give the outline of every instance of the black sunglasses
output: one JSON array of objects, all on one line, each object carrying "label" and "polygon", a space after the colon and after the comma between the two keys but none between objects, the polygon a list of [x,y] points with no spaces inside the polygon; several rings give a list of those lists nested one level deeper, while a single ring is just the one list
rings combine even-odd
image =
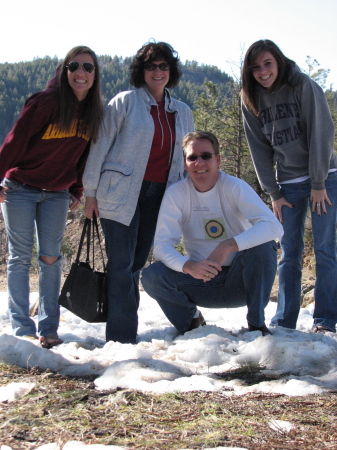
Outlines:
[{"label": "black sunglasses", "polygon": [[144,66],[145,70],[150,71],[155,71],[157,67],[162,71],[166,71],[170,69],[170,65],[167,63],[156,64],[152,63],[145,63]]},{"label": "black sunglasses", "polygon": [[83,69],[83,70],[88,73],[92,73],[95,69],[95,67],[93,64],[89,63],[78,63],[80,62],[73,61],[66,65],[67,69],[72,73],[76,71],[81,65]]},{"label": "black sunglasses", "polygon": [[194,162],[200,157],[201,159],[206,161],[211,159],[212,157],[215,153],[204,153],[201,155],[195,155],[193,154],[186,157],[185,155],[185,159],[190,162]]}]

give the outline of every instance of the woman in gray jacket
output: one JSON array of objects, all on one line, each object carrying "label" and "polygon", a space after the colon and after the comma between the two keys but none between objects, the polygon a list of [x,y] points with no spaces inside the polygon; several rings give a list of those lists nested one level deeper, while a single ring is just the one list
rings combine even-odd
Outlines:
[{"label": "woman in gray jacket", "polygon": [[309,205],[311,210],[316,266],[315,306],[313,331],[317,333],[330,331],[334,332],[337,319],[337,282],[336,237],[337,188],[337,156],[334,151],[334,126],[324,92],[309,76],[301,72],[294,62],[288,59],[272,41],[260,40],[251,45],[246,54],[242,74],[242,90],[244,125],[249,146],[255,167],[261,186],[271,196],[273,211],[283,225],[285,233],[281,239],[282,255],[279,265],[279,287],[277,312],[270,324],[295,329],[300,307],[302,263],[305,222]]},{"label": "woman in gray jacket", "polygon": [[178,56],[171,46],[162,42],[157,43],[151,42],[143,46],[136,54],[130,68],[131,77],[130,82],[136,89],[118,94],[108,104],[98,140],[91,148],[83,179],[86,198],[86,216],[91,219],[93,212],[100,218],[106,241],[109,303],[106,330],[106,340],[124,343],[136,343],[138,320],[137,312],[139,304],[139,275],[147,260],[151,248],[161,201],[166,187],[183,177],[183,164],[182,139],[187,132],[195,130],[191,109],[187,105],[171,97],[167,89],[176,86],[181,75]]}]

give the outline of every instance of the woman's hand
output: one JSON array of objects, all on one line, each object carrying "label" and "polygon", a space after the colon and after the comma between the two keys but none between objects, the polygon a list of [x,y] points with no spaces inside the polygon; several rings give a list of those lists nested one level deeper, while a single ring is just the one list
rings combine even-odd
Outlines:
[{"label": "woman's hand", "polygon": [[0,185],[1,190],[0,191],[0,203],[3,203],[5,200],[6,196],[6,192],[8,189],[8,188],[1,186]]},{"label": "woman's hand", "polygon": [[327,213],[326,208],[326,203],[324,202],[327,202],[329,206],[333,206],[329,198],[325,189],[323,190],[311,190],[310,200],[312,203],[312,213],[316,212],[320,217],[323,211],[325,215]]},{"label": "woman's hand", "polygon": [[97,200],[95,197],[86,197],[85,204],[85,214],[88,219],[92,219],[93,215],[93,211],[98,219],[99,215]]},{"label": "woman's hand", "polygon": [[282,207],[285,206],[291,208],[295,207],[290,203],[283,197],[273,202],[272,201],[272,205],[273,211],[277,219],[278,218],[281,224],[283,222]]},{"label": "woman's hand", "polygon": [[70,211],[75,211],[80,208],[81,204],[80,200],[79,200],[71,194],[70,195],[71,201],[69,207]]}]

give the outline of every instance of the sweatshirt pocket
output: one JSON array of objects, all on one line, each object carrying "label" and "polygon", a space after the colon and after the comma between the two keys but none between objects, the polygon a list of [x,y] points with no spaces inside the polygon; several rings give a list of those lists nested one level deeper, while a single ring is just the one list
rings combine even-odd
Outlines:
[{"label": "sweatshirt pocket", "polygon": [[106,162],[103,166],[96,197],[98,201],[104,201],[105,203],[109,203],[111,210],[117,210],[127,202],[131,184],[133,170],[132,166],[116,163]]}]

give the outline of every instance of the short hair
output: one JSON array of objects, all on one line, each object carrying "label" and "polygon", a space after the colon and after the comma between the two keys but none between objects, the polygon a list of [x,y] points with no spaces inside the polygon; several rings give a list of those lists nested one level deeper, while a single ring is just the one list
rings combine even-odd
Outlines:
[{"label": "short hair", "polygon": [[256,114],[258,114],[255,96],[256,88],[258,84],[253,75],[253,70],[254,64],[259,55],[267,52],[271,53],[277,62],[278,70],[278,74],[277,78],[273,84],[269,89],[270,92],[275,92],[284,84],[288,83],[291,70],[291,65],[295,63],[284,55],[278,46],[271,40],[264,39],[257,41],[250,46],[247,51],[244,60],[242,71],[242,97],[244,104]]},{"label": "short hair", "polygon": [[68,81],[67,66],[78,54],[89,54],[93,60],[95,68],[95,75],[93,84],[83,102],[85,106],[82,120],[87,128],[87,132],[94,141],[96,140],[98,133],[99,126],[103,116],[103,106],[101,98],[100,75],[100,71],[98,59],[94,51],[86,46],[76,46],[69,51],[60,66],[58,71],[57,86],[57,90],[59,105],[59,111],[58,116],[60,127],[65,131],[70,129],[72,122],[77,113],[78,106],[78,102],[73,90],[70,86]]},{"label": "short hair", "polygon": [[184,156],[187,147],[191,141],[202,139],[206,139],[207,140],[211,143],[214,150],[215,154],[219,155],[219,144],[218,140],[214,134],[210,132],[204,131],[193,131],[195,132],[190,132],[185,135],[182,141],[182,145]]},{"label": "short hair", "polygon": [[148,42],[139,49],[134,57],[130,67],[130,84],[137,88],[141,87],[145,85],[144,72],[144,64],[150,62],[163,60],[170,65],[170,75],[169,80],[166,86],[168,88],[173,88],[177,85],[182,74],[179,61],[178,53],[168,44],[164,42]]}]

